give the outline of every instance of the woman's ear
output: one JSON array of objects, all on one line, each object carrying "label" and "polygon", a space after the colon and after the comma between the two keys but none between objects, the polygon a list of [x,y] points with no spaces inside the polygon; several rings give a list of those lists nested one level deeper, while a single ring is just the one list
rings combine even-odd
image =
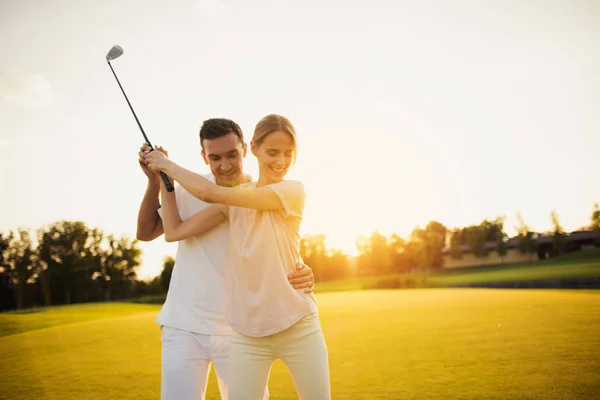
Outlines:
[{"label": "woman's ear", "polygon": [[258,148],[259,146],[253,141],[251,141],[250,146],[251,151],[254,156],[257,156]]}]

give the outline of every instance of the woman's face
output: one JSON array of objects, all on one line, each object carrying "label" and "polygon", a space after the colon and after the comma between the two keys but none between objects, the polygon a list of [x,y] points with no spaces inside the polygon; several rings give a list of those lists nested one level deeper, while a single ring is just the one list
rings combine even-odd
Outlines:
[{"label": "woman's face", "polygon": [[257,157],[260,173],[268,183],[275,183],[283,180],[293,162],[295,154],[295,150],[294,141],[291,135],[281,131],[277,131],[267,135],[261,144],[256,147],[255,143],[252,147],[253,154]]}]

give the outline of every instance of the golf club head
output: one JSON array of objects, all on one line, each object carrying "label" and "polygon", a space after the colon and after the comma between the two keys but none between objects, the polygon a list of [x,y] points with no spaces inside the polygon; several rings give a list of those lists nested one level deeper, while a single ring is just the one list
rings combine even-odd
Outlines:
[{"label": "golf club head", "polygon": [[121,56],[123,53],[124,52],[121,46],[117,45],[116,45],[112,47],[106,56],[107,61],[110,61],[115,59]]}]

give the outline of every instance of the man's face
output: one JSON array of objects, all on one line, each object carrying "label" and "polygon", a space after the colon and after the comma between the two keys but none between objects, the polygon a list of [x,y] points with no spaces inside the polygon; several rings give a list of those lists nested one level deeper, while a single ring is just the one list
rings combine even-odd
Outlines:
[{"label": "man's face", "polygon": [[214,139],[205,139],[203,143],[204,148],[202,151],[202,155],[207,165],[209,165],[212,172],[216,179],[216,183],[221,186],[235,186],[239,184],[242,177],[243,159],[246,154],[246,146],[235,133],[232,132],[224,136]]}]

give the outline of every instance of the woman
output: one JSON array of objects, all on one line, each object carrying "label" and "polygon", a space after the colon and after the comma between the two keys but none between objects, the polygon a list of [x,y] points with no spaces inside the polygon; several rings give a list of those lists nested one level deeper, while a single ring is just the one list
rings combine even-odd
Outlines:
[{"label": "woman", "polygon": [[229,400],[262,399],[272,362],[279,358],[288,366],[300,398],[313,400],[330,399],[330,386],[327,349],[319,321],[316,300],[314,294],[292,289],[287,280],[287,275],[294,271],[299,259],[299,230],[303,215],[305,195],[302,182],[283,180],[295,159],[297,150],[295,129],[287,118],[272,114],[262,119],[256,126],[250,149],[257,158],[259,165],[259,181],[244,184],[234,188],[219,186],[202,177],[175,164],[159,151],[150,152],[143,158],[151,170],[164,172],[197,198],[214,205],[184,221],[180,220],[173,195],[162,188],[163,222],[166,241],[175,241],[201,234],[228,218],[230,222],[230,288],[227,318],[234,331],[231,341]]}]

